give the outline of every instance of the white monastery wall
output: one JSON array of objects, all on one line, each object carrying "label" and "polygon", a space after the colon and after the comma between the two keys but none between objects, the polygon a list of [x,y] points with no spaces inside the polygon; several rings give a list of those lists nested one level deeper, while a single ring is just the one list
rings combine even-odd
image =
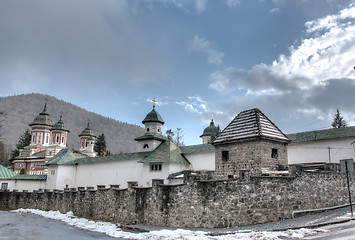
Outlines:
[{"label": "white monastery wall", "polygon": [[330,148],[330,163],[339,163],[339,160],[344,159],[355,159],[354,152],[354,146],[350,144],[355,140],[352,136],[347,138],[335,139],[325,140],[321,140],[309,142],[290,143],[287,147],[288,153],[288,163],[291,164],[303,163],[320,162],[325,162],[329,163],[329,146]]},{"label": "white monastery wall", "polygon": [[191,170],[198,171],[205,170],[210,171],[214,171],[215,169],[215,153],[214,151],[212,152],[197,153],[189,154],[185,154],[185,156],[189,161],[191,164]]}]

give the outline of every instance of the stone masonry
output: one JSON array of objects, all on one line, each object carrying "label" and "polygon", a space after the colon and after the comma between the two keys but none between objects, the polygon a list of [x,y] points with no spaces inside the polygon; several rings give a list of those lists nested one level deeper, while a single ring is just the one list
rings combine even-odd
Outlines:
[{"label": "stone masonry", "polygon": [[[287,167],[287,149],[286,144],[280,142],[261,139],[253,139],[251,140],[247,140],[230,143],[215,145],[216,176],[216,178],[222,179],[242,177],[243,174],[254,176],[261,175],[261,169],[266,168],[272,170],[282,170]],[[228,159],[226,159],[222,156],[224,152],[228,152]]]},{"label": "stone masonry", "polygon": [[[94,190],[84,190],[68,189],[64,191],[57,191],[50,192],[45,190],[33,192],[0,191],[0,209],[34,208],[45,210],[58,210],[63,213],[71,211],[77,216],[91,219],[124,224],[148,224],[160,226],[181,227],[195,227],[210,228],[240,226],[267,222],[290,218],[293,210],[301,210],[328,207],[347,203],[348,199],[346,181],[346,177],[338,172],[319,173],[315,172],[301,172],[297,175],[288,177],[252,177],[248,178],[214,181],[199,181],[196,176],[189,176],[184,184],[174,186],[170,185],[163,185],[163,180],[153,180],[153,186],[149,188],[134,187],[132,183],[128,189],[111,188]],[[352,192],[355,192],[355,184],[351,183]]]}]

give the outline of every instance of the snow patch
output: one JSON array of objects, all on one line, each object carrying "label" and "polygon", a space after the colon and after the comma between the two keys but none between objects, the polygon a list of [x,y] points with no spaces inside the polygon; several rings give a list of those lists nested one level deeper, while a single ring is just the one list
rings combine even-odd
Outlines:
[{"label": "snow patch", "polygon": [[42,216],[43,217],[62,221],[69,225],[82,229],[103,233],[112,237],[139,240],[217,240],[230,240],[234,239],[247,240],[252,240],[261,239],[268,240],[291,239],[301,239],[307,236],[314,235],[319,232],[319,230],[303,229],[292,230],[273,232],[269,232],[265,231],[261,232],[245,231],[241,231],[231,234],[219,236],[209,236],[207,231],[195,231],[179,229],[175,230],[167,230],[151,231],[147,233],[135,233],[125,232],[112,223],[88,220],[74,216],[73,212],[70,212],[63,214],[58,211],[45,211],[33,209],[19,209],[11,212],[22,213],[30,213]]}]

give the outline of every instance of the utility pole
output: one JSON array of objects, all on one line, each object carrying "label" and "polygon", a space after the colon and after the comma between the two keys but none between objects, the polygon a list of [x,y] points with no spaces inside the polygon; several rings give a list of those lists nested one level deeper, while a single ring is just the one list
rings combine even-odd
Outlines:
[{"label": "utility pole", "polygon": [[331,148],[329,145],[328,149],[329,161],[329,163],[331,163]]}]

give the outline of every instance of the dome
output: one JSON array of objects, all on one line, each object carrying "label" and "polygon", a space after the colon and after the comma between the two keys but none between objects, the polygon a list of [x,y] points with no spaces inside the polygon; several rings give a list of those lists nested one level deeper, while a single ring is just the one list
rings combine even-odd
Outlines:
[{"label": "dome", "polygon": [[147,122],[158,122],[162,124],[164,124],[164,122],[162,118],[158,112],[156,111],[154,106],[153,105],[153,110],[147,114],[145,118],[142,122],[144,125]]},{"label": "dome", "polygon": [[43,110],[36,118],[35,116],[35,118],[31,124],[29,124],[29,126],[38,125],[44,125],[52,127],[53,125],[53,121],[52,119],[46,111],[46,103]]},{"label": "dome", "polygon": [[94,136],[93,132],[92,131],[89,126],[89,122],[87,126],[79,135],[79,137],[84,136]]},{"label": "dome", "polygon": [[206,127],[203,132],[203,134],[199,137],[205,136],[209,136],[216,135],[218,132],[218,128],[214,125],[213,118],[210,123],[210,126]]},{"label": "dome", "polygon": [[69,132],[68,128],[67,130],[63,122],[62,121],[62,116],[60,116],[60,120],[55,124],[54,125],[51,129],[52,130],[66,131]]}]

